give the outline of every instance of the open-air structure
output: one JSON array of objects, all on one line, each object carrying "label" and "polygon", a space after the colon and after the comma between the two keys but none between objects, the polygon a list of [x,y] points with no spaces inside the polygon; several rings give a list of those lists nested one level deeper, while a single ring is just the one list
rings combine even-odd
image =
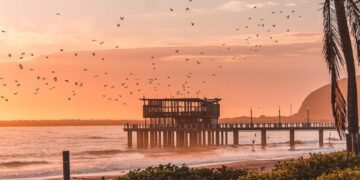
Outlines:
[{"label": "open-air structure", "polygon": [[[307,121],[303,123],[219,123],[220,111],[220,103],[221,99],[217,98],[212,99],[204,98],[172,98],[152,99],[142,98],[143,104],[143,112],[144,124],[127,124],[123,127],[128,136],[128,147],[133,147],[133,133],[137,133],[135,139],[137,148],[151,148],[155,147],[174,148],[184,148],[204,146],[239,145],[239,132],[244,131],[259,131],[261,138],[261,145],[266,146],[267,137],[266,132],[272,130],[285,130],[289,131],[289,141],[291,147],[295,146],[295,130],[315,130],[319,132],[319,146],[323,146],[323,134],[324,130],[335,130],[334,123],[311,123]],[[228,138],[229,135],[233,137]]]}]

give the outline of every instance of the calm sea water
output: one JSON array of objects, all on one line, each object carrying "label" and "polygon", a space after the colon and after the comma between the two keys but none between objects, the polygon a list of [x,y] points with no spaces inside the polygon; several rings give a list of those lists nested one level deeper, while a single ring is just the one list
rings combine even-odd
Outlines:
[{"label": "calm sea water", "polygon": [[[239,141],[241,145],[237,146],[229,146],[218,148],[201,148],[188,150],[182,149],[173,149],[169,150],[161,149],[154,149],[140,150],[127,148],[127,143],[126,134],[121,126],[87,126],[85,127],[18,127],[0,128],[0,179],[45,179],[51,177],[58,177],[62,175],[62,150],[69,150],[71,153],[71,170],[73,175],[90,175],[119,174],[130,169],[143,168],[148,166],[168,163],[179,164],[187,164],[193,166],[216,163],[221,163],[248,160],[271,159],[278,159],[301,156],[313,152],[330,152],[345,149],[345,142],[339,140],[336,132],[332,131],[324,131],[324,148],[318,148],[318,131],[295,131],[296,144],[295,149],[290,149],[289,144],[289,131],[268,131],[268,146],[264,149],[259,146],[260,140],[260,132],[239,132]],[[256,143],[255,150],[253,152],[251,143],[254,139]],[[232,144],[231,134],[229,134],[229,140]]]}]

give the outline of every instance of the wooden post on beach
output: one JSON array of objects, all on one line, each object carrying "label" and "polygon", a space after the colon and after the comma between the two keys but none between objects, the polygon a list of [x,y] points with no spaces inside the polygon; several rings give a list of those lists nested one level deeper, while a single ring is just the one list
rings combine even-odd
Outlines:
[{"label": "wooden post on beach", "polygon": [[63,151],[63,179],[66,180],[70,180],[70,155],[69,151]]},{"label": "wooden post on beach", "polygon": [[292,127],[290,130],[290,146],[293,147],[294,147],[295,143],[295,131]]},{"label": "wooden post on beach", "polygon": [[323,129],[320,129],[319,132],[319,146],[322,147],[323,147]]},{"label": "wooden post on beach", "polygon": [[261,144],[264,148],[265,147],[267,142],[266,141],[266,131],[267,130],[263,129],[261,131]]}]

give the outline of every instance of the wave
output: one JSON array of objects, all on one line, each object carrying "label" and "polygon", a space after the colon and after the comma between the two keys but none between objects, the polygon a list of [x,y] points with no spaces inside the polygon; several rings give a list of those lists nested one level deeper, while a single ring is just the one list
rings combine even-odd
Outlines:
[{"label": "wave", "polygon": [[25,166],[32,165],[48,164],[50,162],[44,161],[10,161],[6,162],[2,162],[1,161],[0,166],[12,168]]},{"label": "wave", "polygon": [[101,155],[112,155],[124,153],[128,153],[132,150],[94,150],[92,151],[85,151],[78,154],[80,154]]},{"label": "wave", "polygon": [[90,136],[85,138],[89,139],[107,139],[109,138],[98,136]]}]

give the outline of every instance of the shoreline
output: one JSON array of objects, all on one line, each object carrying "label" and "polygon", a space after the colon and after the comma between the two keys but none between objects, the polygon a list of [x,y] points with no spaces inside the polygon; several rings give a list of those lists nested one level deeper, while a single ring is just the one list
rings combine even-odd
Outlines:
[{"label": "shoreline", "polygon": [[[289,158],[267,159],[262,159],[246,160],[230,162],[223,162],[207,164],[202,164],[190,166],[192,168],[220,168],[223,166],[236,169],[246,169],[250,171],[263,171],[268,172],[272,170],[278,162],[283,162],[288,161],[292,159],[296,159],[300,157],[300,156],[296,157]],[[104,177],[108,180],[113,180],[117,178],[118,177],[125,175],[128,171],[123,172],[125,171],[119,172],[116,171],[112,172],[105,172],[100,175],[100,173],[87,174],[79,175],[75,175],[70,178],[73,180],[98,180],[102,178],[100,177]],[[62,180],[62,177],[53,177],[51,178],[44,178],[44,180]]]}]

